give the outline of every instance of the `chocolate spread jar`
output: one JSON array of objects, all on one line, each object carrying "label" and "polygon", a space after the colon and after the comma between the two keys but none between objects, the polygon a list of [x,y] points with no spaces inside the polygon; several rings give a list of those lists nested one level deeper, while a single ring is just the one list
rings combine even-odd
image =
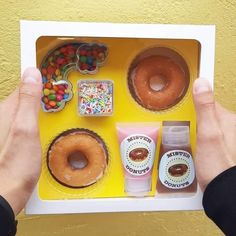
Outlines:
[{"label": "chocolate spread jar", "polygon": [[191,193],[196,192],[197,188],[197,183],[195,174],[195,170],[193,161],[191,148],[190,143],[189,126],[185,125],[174,125],[172,126],[163,126],[162,140],[160,152],[159,165],[158,175],[157,188],[158,193],[165,193],[186,192]]}]

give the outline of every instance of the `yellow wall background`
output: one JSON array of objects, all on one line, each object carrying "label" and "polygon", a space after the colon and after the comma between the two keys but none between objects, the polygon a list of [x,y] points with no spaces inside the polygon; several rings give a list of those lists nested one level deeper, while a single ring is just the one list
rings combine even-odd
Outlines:
[{"label": "yellow wall background", "polygon": [[[236,112],[236,71],[235,67],[236,61],[236,19],[235,15],[236,9],[236,0],[230,0],[158,0],[62,0],[0,0],[0,100],[7,96],[18,84],[20,72],[20,42],[19,19],[38,20],[83,21],[137,23],[160,23],[183,24],[215,24],[217,28],[216,43],[215,94],[218,101],[228,108]],[[203,212],[159,212],[155,213],[117,213],[95,214],[36,216],[25,216],[22,212],[18,217],[18,236],[70,236],[81,235],[92,236],[96,235],[113,236],[147,236],[152,235],[165,236],[174,235],[193,236],[204,235],[202,236],[223,235],[210,220],[206,218]]]}]

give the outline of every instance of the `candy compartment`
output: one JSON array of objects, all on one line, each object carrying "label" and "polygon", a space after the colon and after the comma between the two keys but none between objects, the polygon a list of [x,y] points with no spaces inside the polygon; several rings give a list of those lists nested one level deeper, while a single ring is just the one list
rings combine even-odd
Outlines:
[{"label": "candy compartment", "polygon": [[114,93],[113,82],[110,80],[80,80],[78,83],[78,111],[81,116],[112,116],[114,107],[113,106],[114,102],[113,93]]},{"label": "candy compartment", "polygon": [[78,60],[76,64],[77,69],[80,73],[85,74],[94,74],[98,72],[98,67],[102,66],[104,63],[106,59],[108,54],[108,50],[106,46],[104,44],[98,43],[90,43],[86,44],[82,44],[77,50],[76,53]]},{"label": "candy compartment", "polygon": [[46,112],[54,112],[61,111],[65,107],[66,103],[71,100],[73,94],[72,90],[72,86],[68,79],[70,72],[78,70],[82,74],[90,74],[94,75],[98,72],[98,68],[105,64],[104,63],[107,57],[108,53],[108,49],[104,44],[94,43],[88,43],[78,40],[78,41],[69,42],[57,45],[54,49],[50,50],[43,59],[40,65],[40,69],[42,76],[43,87],[41,103],[42,109]]},{"label": "candy compartment", "polygon": [[70,82],[65,80],[61,80],[59,81],[51,81],[44,84],[43,85],[43,89],[41,103],[42,108],[44,112],[54,112],[61,111],[65,106],[66,102],[70,101],[72,99],[73,95],[72,90],[72,86]]}]

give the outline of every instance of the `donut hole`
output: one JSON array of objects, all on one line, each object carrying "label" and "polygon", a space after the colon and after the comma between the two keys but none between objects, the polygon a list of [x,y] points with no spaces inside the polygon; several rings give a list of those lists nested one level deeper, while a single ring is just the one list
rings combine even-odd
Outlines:
[{"label": "donut hole", "polygon": [[68,162],[72,169],[81,169],[85,168],[88,164],[88,160],[86,156],[80,151],[78,151],[71,153],[68,157]]},{"label": "donut hole", "polygon": [[149,85],[152,90],[156,92],[163,90],[166,86],[167,84],[167,80],[165,76],[158,74],[153,75],[152,77],[150,77],[149,81]]}]

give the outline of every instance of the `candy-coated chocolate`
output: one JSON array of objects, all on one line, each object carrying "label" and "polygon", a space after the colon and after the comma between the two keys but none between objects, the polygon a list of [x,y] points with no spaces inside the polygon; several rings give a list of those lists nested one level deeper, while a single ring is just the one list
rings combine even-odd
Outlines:
[{"label": "candy-coated chocolate", "polygon": [[50,94],[50,90],[48,89],[44,89],[43,92],[44,95],[47,96]]},{"label": "candy-coated chocolate", "polygon": [[86,54],[86,50],[82,49],[79,51],[79,52],[81,56],[85,56]]},{"label": "candy-coated chocolate", "polygon": [[91,57],[87,57],[87,62],[89,65],[93,65],[93,58]]},{"label": "candy-coated chocolate", "polygon": [[68,99],[69,95],[70,94],[64,94],[64,99]]},{"label": "candy-coated chocolate", "polygon": [[47,73],[51,75],[55,73],[56,69],[54,66],[50,65],[49,67],[48,65],[47,72]]},{"label": "candy-coated chocolate", "polygon": [[80,62],[82,63],[86,63],[87,57],[83,56],[80,57]]},{"label": "candy-coated chocolate", "polygon": [[75,52],[73,49],[69,49],[68,52],[69,57],[70,56],[74,56]]},{"label": "candy-coated chocolate", "polygon": [[46,111],[47,110],[53,109],[52,108],[49,104],[45,104]]},{"label": "candy-coated chocolate", "polygon": [[54,107],[58,104],[54,101],[49,101],[49,105],[52,107]]},{"label": "candy-coated chocolate", "polygon": [[58,86],[58,90],[64,90],[65,89],[64,85],[60,84],[58,85],[56,86]]},{"label": "candy-coated chocolate", "polygon": [[62,79],[62,76],[60,75],[56,77],[56,81],[58,81]]},{"label": "candy-coated chocolate", "polygon": [[51,91],[50,89],[50,94],[55,94],[56,92],[56,91],[52,89]]},{"label": "candy-coated chocolate", "polygon": [[87,70],[89,67],[89,65],[88,65],[84,63],[85,64],[81,64],[81,69],[83,70]]},{"label": "candy-coated chocolate", "polygon": [[54,91],[58,91],[58,86],[57,85],[53,85],[53,89]]},{"label": "candy-coated chocolate", "polygon": [[56,95],[54,94],[49,94],[48,96],[49,100],[53,101],[56,100]]},{"label": "candy-coated chocolate", "polygon": [[51,74],[47,74],[47,78],[49,82],[52,78],[52,75]]},{"label": "candy-coated chocolate", "polygon": [[95,57],[97,57],[98,53],[97,50],[94,49],[92,52],[92,55]]},{"label": "candy-coated chocolate", "polygon": [[61,75],[60,74],[60,70],[58,69],[56,69],[55,74],[57,76]]},{"label": "candy-coated chocolate", "polygon": [[62,103],[60,102],[55,103],[57,104],[57,107],[60,107]]},{"label": "candy-coated chocolate", "polygon": [[62,65],[65,61],[66,60],[62,57],[59,57],[56,61],[56,62],[58,65]]},{"label": "candy-coated chocolate", "polygon": [[105,56],[103,52],[100,52],[98,55],[99,59],[102,60],[106,57]]},{"label": "candy-coated chocolate", "polygon": [[53,87],[52,83],[46,83],[44,86],[45,88],[50,89]]},{"label": "candy-coated chocolate", "polygon": [[47,78],[44,76],[42,76],[42,81],[44,85],[47,81]]},{"label": "candy-coated chocolate", "polygon": [[87,56],[91,56],[92,54],[91,50],[88,50],[87,52]]},{"label": "candy-coated chocolate", "polygon": [[65,53],[66,51],[66,47],[62,47],[60,50],[61,53]]},{"label": "candy-coated chocolate", "polygon": [[60,51],[58,50],[57,49],[54,53],[54,55],[60,55]]},{"label": "candy-coated chocolate", "polygon": [[44,67],[41,71],[42,75],[47,75],[47,69],[45,68]]},{"label": "candy-coated chocolate", "polygon": [[65,91],[64,93],[64,90],[58,90],[57,93],[63,95],[64,95]]},{"label": "candy-coated chocolate", "polygon": [[42,99],[42,100],[46,105],[49,101],[49,100],[47,96],[44,96]]},{"label": "candy-coated chocolate", "polygon": [[56,100],[59,101],[61,101],[63,99],[63,95],[59,94],[56,95]]}]

